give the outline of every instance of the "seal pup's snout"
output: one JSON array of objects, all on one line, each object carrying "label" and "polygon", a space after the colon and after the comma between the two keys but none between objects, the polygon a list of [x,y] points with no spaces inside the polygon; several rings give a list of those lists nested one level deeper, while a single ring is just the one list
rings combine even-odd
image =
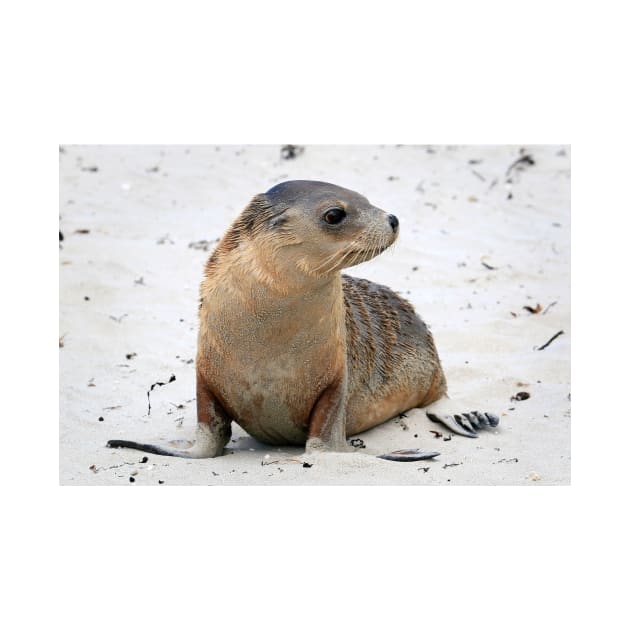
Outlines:
[{"label": "seal pup's snout", "polygon": [[399,224],[399,220],[398,219],[395,215],[389,214],[387,218],[388,218],[389,223],[394,233],[396,233],[398,229]]}]

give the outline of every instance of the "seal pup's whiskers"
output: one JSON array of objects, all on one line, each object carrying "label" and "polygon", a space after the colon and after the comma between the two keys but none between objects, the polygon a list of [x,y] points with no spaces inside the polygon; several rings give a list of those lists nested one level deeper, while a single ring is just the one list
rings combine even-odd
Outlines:
[{"label": "seal pup's whiskers", "polygon": [[344,258],[352,253],[352,248],[356,243],[356,241],[352,241],[344,250],[334,252],[317,267],[313,269],[313,273],[316,273],[324,268],[323,275],[327,275],[333,271],[338,267],[342,265]]}]

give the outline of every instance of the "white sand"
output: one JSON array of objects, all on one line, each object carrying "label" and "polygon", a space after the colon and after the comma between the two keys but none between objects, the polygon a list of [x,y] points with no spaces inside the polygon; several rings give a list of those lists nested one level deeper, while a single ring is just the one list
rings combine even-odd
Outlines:
[{"label": "white sand", "polygon": [[[281,159],[279,146],[163,147],[117,147],[69,146],[60,153],[60,229],[64,235],[60,257],[60,476],[61,484],[129,484],[132,473],[136,484],[406,484],[478,485],[570,483],[570,149],[566,147],[525,147],[536,163],[510,173],[512,184],[506,182],[506,170],[519,156],[519,147],[308,146],[295,160]],[[442,452],[433,462],[390,463],[360,452],[306,458],[313,467],[302,467],[299,448],[276,449],[257,442],[235,425],[226,456],[209,460],[184,460],[104,447],[108,439],[124,438],[155,442],[193,437],[195,421],[194,367],[198,286],[208,252],[188,247],[191,242],[217,240],[252,196],[280,181],[299,178],[327,180],[362,193],[376,205],[399,216],[402,234],[393,249],[348,273],[389,285],[411,301],[432,329],[444,366],[452,399],[462,395],[502,417],[498,429],[481,432],[478,439],[455,436],[447,442],[430,431],[449,432],[416,410],[361,435],[371,453],[411,447]],[[147,391],[153,382],[168,381],[173,373],[177,380],[151,392],[151,415],[147,415]],[[561,329],[565,332],[542,351],[535,350]],[[510,397],[525,390],[531,398],[514,402]],[[533,315],[522,308],[539,304],[543,311]]]}]

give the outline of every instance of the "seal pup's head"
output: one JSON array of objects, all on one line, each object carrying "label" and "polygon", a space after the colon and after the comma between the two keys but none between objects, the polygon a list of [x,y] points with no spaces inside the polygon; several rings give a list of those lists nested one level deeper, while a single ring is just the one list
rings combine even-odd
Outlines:
[{"label": "seal pup's head", "polygon": [[364,197],[355,192],[330,183],[307,180],[296,180],[281,183],[254,198],[232,225],[208,262],[205,273],[210,274],[222,256],[232,253],[235,259],[245,256],[245,251],[255,255],[259,270],[265,269],[264,275],[271,282],[273,277],[287,278],[298,275],[307,278],[323,278],[373,258],[391,245],[398,237],[398,219],[374,206]]}]

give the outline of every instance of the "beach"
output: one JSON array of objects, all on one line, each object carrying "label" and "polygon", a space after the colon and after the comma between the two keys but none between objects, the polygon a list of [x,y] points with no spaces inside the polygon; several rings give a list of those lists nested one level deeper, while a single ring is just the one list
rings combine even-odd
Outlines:
[{"label": "beach", "polygon": [[[60,484],[73,485],[569,485],[571,478],[570,146],[521,146],[298,145],[144,146],[65,146],[60,147],[60,415],[59,426]],[[154,443],[191,439],[195,429],[195,367],[198,295],[204,264],[223,233],[254,195],[291,178],[325,180],[356,191],[400,220],[400,235],[394,246],[368,262],[345,271],[390,287],[412,303],[432,331],[453,399],[464,398],[499,416],[498,428],[480,431],[477,439],[454,435],[417,408],[358,436],[366,447],[351,453],[307,455],[298,447],[272,447],[256,441],[233,422],[233,434],[223,457],[198,461],[105,447],[108,439],[129,439]],[[373,456],[407,447],[441,452],[436,459],[416,462],[389,462]]]}]

